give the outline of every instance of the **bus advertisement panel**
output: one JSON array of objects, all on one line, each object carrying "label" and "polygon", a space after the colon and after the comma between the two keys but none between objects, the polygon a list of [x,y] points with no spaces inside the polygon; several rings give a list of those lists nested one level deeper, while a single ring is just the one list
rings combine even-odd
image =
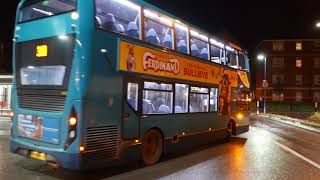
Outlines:
[{"label": "bus advertisement panel", "polygon": [[123,41],[120,41],[119,69],[122,71],[127,71],[146,74],[159,76],[164,77],[173,78],[198,82],[214,84],[220,84],[221,80],[222,80],[224,75],[228,75],[228,77],[232,87],[238,87],[238,75],[237,71],[233,71],[222,67],[216,66],[211,65],[207,63],[196,61],[172,54],[170,53],[148,48]]}]

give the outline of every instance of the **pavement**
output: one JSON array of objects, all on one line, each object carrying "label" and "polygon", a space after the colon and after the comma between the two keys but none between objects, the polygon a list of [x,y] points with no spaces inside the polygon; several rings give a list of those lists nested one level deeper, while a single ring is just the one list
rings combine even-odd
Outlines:
[{"label": "pavement", "polygon": [[9,135],[10,119],[9,117],[0,117],[0,135]]},{"label": "pavement", "polygon": [[146,180],[153,179],[169,180],[173,179],[194,180],[227,180],[231,179],[248,180],[291,179],[289,180],[320,179],[320,134],[294,126],[271,120],[263,119],[261,120],[252,122],[249,132],[232,138],[231,143],[218,143],[196,148],[186,152],[180,152],[166,156],[161,162],[153,166],[145,167],[138,162],[134,162],[118,167],[100,169],[86,172],[74,172],[48,166],[43,162],[31,159],[26,159],[20,156],[9,153],[8,140],[8,136],[0,136],[0,179],[19,180],[23,177],[24,180],[71,179],[75,179],[79,180],[86,179],[94,180],[99,179],[112,179],[119,180],[123,179],[138,180],[142,179]]},{"label": "pavement", "polygon": [[302,119],[294,118],[282,115],[267,113],[266,114],[264,113],[256,114],[254,113],[250,115],[251,120],[262,120],[260,119],[276,121],[294,126],[305,129],[311,131],[315,132],[320,133],[320,123],[309,121]]}]

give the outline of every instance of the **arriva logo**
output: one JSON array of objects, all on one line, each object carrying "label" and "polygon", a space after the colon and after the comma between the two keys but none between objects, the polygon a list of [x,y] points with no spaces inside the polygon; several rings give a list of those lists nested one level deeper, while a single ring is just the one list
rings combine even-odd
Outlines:
[{"label": "arriva logo", "polygon": [[178,74],[180,70],[179,61],[176,59],[169,59],[169,62],[156,59],[156,55],[153,54],[149,52],[145,52],[143,58],[143,67],[145,71],[149,69],[156,71],[154,72],[162,71],[171,73]]}]

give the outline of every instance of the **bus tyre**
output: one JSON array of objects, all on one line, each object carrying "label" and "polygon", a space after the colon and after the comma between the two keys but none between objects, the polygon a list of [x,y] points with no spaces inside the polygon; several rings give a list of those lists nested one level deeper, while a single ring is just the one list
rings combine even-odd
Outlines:
[{"label": "bus tyre", "polygon": [[142,159],[145,165],[147,166],[155,164],[159,161],[163,153],[163,138],[161,134],[158,130],[152,129],[145,134],[143,139],[142,142],[141,153]]},{"label": "bus tyre", "polygon": [[231,120],[228,124],[227,130],[226,141],[226,142],[230,142],[232,137],[233,131],[233,123]]}]

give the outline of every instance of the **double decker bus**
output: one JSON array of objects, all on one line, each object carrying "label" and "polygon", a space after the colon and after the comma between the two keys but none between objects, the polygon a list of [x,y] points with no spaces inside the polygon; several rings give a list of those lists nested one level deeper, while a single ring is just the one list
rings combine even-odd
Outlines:
[{"label": "double decker bus", "polygon": [[78,170],[106,166],[119,161],[135,157],[143,160],[146,165],[156,164],[163,155],[184,145],[188,146],[218,140],[229,140],[230,136],[246,132],[249,128],[248,120],[237,105],[240,89],[250,89],[249,61],[246,53],[241,48],[217,38],[142,0],[22,0],[17,9],[13,50],[14,78],[12,107],[14,112],[12,120],[10,146],[11,152],[30,158],[34,158],[72,170]]}]

